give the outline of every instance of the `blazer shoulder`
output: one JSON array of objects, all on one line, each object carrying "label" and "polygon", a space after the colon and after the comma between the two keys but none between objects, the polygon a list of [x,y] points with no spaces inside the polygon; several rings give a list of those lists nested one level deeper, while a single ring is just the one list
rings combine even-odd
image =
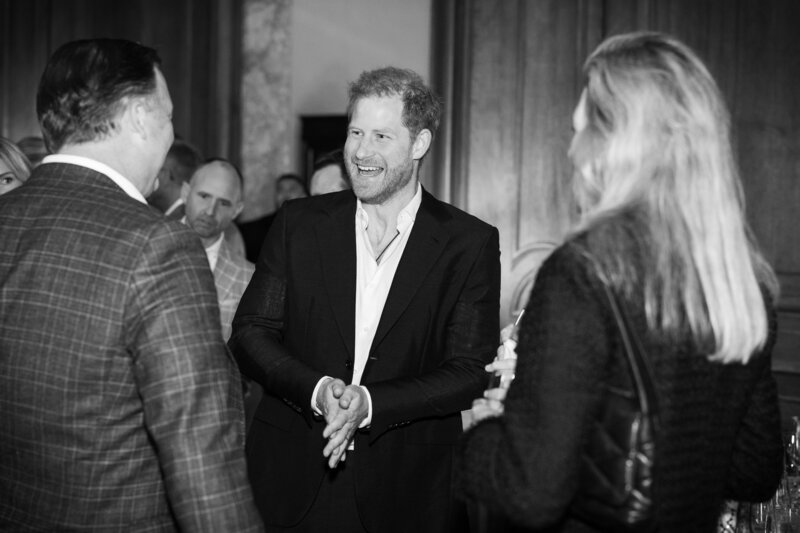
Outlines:
[{"label": "blazer shoulder", "polygon": [[332,193],[295,199],[287,201],[282,208],[293,213],[300,213],[304,214],[336,212],[342,209],[355,208],[356,202],[356,197],[351,189]]},{"label": "blazer shoulder", "polygon": [[247,285],[254,272],[255,268],[254,264],[242,257],[236,256],[229,247],[227,241],[223,240],[215,269],[215,273],[222,274],[230,279],[231,282]]}]

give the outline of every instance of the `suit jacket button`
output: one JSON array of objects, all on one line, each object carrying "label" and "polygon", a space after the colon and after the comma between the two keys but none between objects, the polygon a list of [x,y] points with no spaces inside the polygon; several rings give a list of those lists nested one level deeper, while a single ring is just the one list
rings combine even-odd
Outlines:
[{"label": "suit jacket button", "polygon": [[353,364],[351,360],[349,359],[348,358],[345,362],[345,368],[349,370],[350,369],[352,368]]}]

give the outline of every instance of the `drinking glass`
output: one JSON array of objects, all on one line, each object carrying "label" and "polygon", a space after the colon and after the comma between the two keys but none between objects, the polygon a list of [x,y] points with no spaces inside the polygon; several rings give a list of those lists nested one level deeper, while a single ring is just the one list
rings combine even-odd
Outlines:
[{"label": "drinking glass", "polygon": [[[519,314],[513,324],[508,328],[506,338],[504,339],[495,359],[499,361],[510,359],[517,360],[516,347],[518,342],[519,328],[520,321],[524,313],[524,308]],[[498,371],[490,375],[489,389],[496,388],[502,388],[507,390],[514,378],[514,374],[505,373]]]}]

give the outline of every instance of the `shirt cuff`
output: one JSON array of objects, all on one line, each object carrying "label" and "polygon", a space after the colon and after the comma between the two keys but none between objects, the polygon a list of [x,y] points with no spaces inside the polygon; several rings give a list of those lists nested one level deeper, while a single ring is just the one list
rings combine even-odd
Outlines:
[{"label": "shirt cuff", "polygon": [[371,424],[373,413],[373,408],[372,403],[371,396],[368,390],[365,386],[361,386],[365,393],[367,397],[368,408],[368,412],[367,417],[363,420],[359,426],[359,429],[365,428]]},{"label": "shirt cuff", "polygon": [[313,412],[321,417],[323,414],[318,408],[315,400],[317,396],[319,390],[323,383],[328,380],[333,378],[329,376],[323,376],[318,382],[315,387],[312,393],[311,402],[311,407]]}]

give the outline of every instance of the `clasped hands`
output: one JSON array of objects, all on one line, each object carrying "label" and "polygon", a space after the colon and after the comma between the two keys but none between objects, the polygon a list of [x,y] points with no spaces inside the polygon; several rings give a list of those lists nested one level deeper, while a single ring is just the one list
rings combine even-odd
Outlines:
[{"label": "clasped hands", "polygon": [[357,385],[347,385],[340,379],[328,378],[320,387],[317,394],[316,405],[322,414],[327,424],[323,431],[323,438],[328,439],[322,453],[328,460],[329,468],[335,468],[339,462],[345,460],[347,449],[357,430],[368,414],[369,409],[367,395],[363,388]]}]

